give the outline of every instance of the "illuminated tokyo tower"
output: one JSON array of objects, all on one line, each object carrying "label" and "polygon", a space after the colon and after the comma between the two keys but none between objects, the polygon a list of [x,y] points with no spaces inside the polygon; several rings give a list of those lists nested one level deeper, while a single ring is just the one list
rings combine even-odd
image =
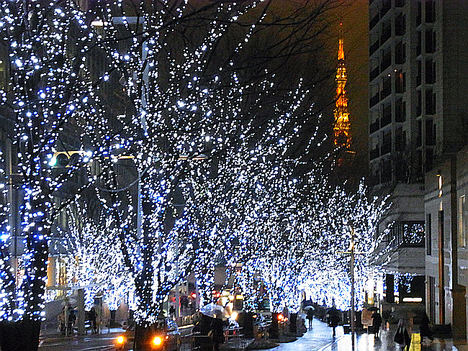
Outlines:
[{"label": "illuminated tokyo tower", "polygon": [[336,75],[336,104],[334,112],[334,144],[347,150],[350,150],[351,145],[350,124],[349,119],[348,104],[347,91],[346,93],[347,74],[345,64],[345,60],[343,44],[342,23],[340,23],[340,32],[338,54],[338,63]]}]

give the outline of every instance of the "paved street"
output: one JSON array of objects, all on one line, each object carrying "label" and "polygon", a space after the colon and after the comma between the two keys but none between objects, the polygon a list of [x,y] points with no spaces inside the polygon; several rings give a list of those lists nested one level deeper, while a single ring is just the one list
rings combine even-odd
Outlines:
[{"label": "paved street", "polygon": [[[343,328],[337,327],[337,338],[332,338],[332,329],[322,322],[314,320],[313,328],[295,342],[282,344],[278,347],[270,350],[277,351],[352,351],[351,335],[343,333]],[[42,351],[73,351],[112,350],[112,343],[118,333],[114,333],[98,335],[91,335],[80,337],[65,338],[63,337],[46,339],[39,348]],[[394,331],[382,331],[380,338],[375,338],[374,334],[358,334],[355,347],[355,351],[397,351],[401,349],[393,341]],[[409,351],[452,351],[452,343],[441,341],[436,339],[430,347],[421,347],[418,333],[413,333],[413,342]]]},{"label": "paved street", "polygon": [[[351,336],[347,334],[345,336],[341,327],[337,328],[337,337],[333,340],[331,329],[324,323],[314,319],[314,324],[313,329],[307,332],[303,337],[292,343],[281,344],[280,346],[271,350],[278,351],[350,351],[352,350]],[[394,331],[382,331],[380,338],[375,338],[374,334],[358,334],[355,347],[355,351],[397,351],[402,349],[393,342]],[[415,333],[413,336],[413,342],[409,351],[452,351],[452,343],[435,340],[433,344],[429,347],[421,347],[420,343],[419,334]]]},{"label": "paved street", "polygon": [[93,335],[78,337],[78,336],[67,338],[63,337],[55,338],[49,338],[44,341],[39,348],[40,351],[80,351],[103,350],[113,350],[113,341],[120,333],[111,333],[109,334]]}]

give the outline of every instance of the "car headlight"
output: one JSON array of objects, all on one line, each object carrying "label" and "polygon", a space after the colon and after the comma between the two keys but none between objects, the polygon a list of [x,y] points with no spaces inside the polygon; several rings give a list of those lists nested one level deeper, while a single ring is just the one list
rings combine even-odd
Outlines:
[{"label": "car headlight", "polygon": [[124,336],[121,335],[116,338],[116,343],[119,345],[121,345],[125,343],[125,341],[126,341]]},{"label": "car headlight", "polygon": [[157,347],[162,345],[163,343],[163,338],[159,336],[155,336],[152,340],[152,345]]}]

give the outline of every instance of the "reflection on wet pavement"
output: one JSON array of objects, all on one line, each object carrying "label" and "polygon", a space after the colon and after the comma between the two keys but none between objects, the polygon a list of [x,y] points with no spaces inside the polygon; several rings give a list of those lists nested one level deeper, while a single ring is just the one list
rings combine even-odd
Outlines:
[{"label": "reflection on wet pavement", "polygon": [[[271,350],[276,351],[310,351],[314,350],[321,351],[353,351],[352,339],[350,334],[343,334],[343,330],[341,327],[337,328],[337,338],[332,338],[332,329],[324,323],[314,320],[313,328],[306,333],[303,337],[294,342],[282,344],[278,347]],[[354,350],[359,351],[398,351],[403,349],[393,341],[394,331],[381,331],[380,337],[377,337],[373,334],[361,333],[357,335]],[[420,342],[421,341],[419,333],[412,333],[412,342],[410,347],[410,351],[452,351],[452,343],[437,339],[429,346],[422,346]]]}]

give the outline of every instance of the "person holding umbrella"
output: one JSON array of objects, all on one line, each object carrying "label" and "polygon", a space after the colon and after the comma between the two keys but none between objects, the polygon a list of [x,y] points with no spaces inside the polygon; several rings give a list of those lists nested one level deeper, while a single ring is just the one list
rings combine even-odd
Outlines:
[{"label": "person holding umbrella", "polygon": [[339,313],[339,311],[334,307],[333,307],[328,310],[328,322],[330,327],[332,327],[333,331],[333,337],[337,336],[336,335],[336,328],[338,325],[341,319]]},{"label": "person holding umbrella", "polygon": [[309,329],[312,329],[314,313],[314,309],[313,306],[307,306],[303,309],[306,311],[306,317],[309,323]]},{"label": "person holding umbrella", "polygon": [[213,351],[219,351],[219,347],[221,343],[224,343],[224,327],[225,323],[223,321],[227,319],[227,315],[225,310],[222,306],[212,303],[203,306],[200,310],[200,312],[211,319],[210,328],[208,335],[211,338],[213,346]]}]

